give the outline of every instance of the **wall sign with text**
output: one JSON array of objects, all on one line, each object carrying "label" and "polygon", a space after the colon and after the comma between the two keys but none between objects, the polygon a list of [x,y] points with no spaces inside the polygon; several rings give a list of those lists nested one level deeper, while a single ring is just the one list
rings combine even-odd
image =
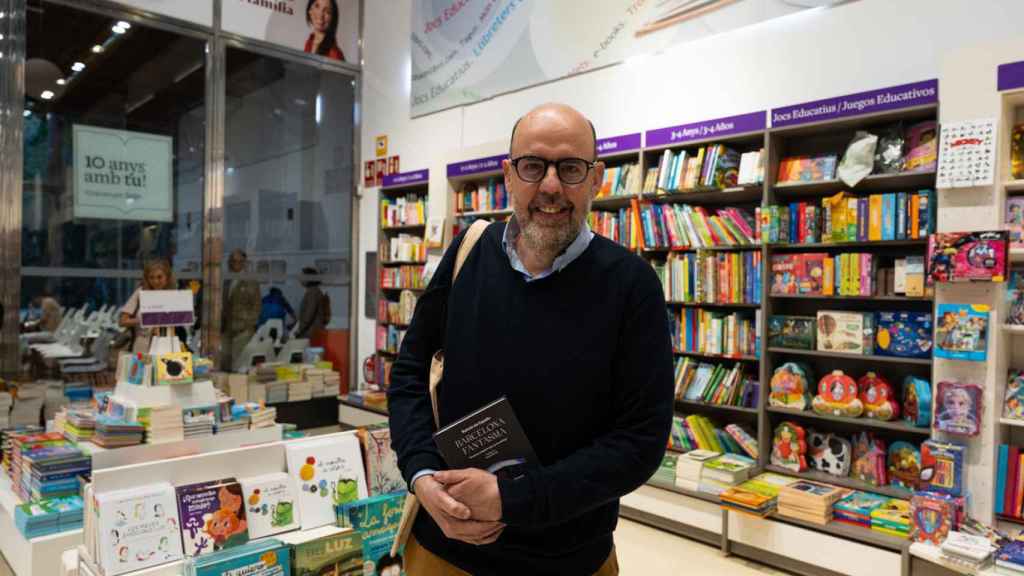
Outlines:
[{"label": "wall sign with text", "polygon": [[285,47],[323,56],[330,59],[359,65],[358,40],[359,36],[360,0],[222,0],[222,27],[224,31],[273,43]]}]

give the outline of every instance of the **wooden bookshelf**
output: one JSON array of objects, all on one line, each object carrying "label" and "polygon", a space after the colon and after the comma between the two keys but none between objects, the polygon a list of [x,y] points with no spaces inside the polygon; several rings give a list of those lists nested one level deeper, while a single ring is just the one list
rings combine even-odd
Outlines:
[{"label": "wooden bookshelf", "polygon": [[773,354],[778,354],[792,356],[800,356],[826,358],[832,358],[852,360],[862,360],[869,363],[879,362],[896,364],[917,365],[924,365],[928,366],[932,365],[932,359],[895,357],[874,355],[861,355],[838,352],[834,352],[814,350],[809,350],[775,347],[769,347],[767,351]]},{"label": "wooden bookshelf", "polygon": [[762,185],[748,185],[722,189],[714,188],[702,188],[685,191],[662,194],[643,194],[642,199],[647,201],[665,203],[681,203],[699,206],[716,206],[758,203],[762,196]]},{"label": "wooden bookshelf", "polygon": [[808,252],[818,250],[838,250],[852,248],[863,249],[901,248],[906,247],[927,248],[928,239],[909,239],[905,240],[874,241],[858,242],[835,242],[770,244],[772,251],[785,252]]},{"label": "wooden bookshelf", "polygon": [[706,411],[710,410],[714,411],[731,412],[736,414],[757,415],[760,411],[756,408],[752,408],[737,406],[716,404],[679,399],[675,401],[677,411],[685,411],[689,410],[698,411]]},{"label": "wooden bookshelf", "polygon": [[693,253],[707,251],[734,252],[753,252],[762,251],[759,245],[755,246],[737,245],[720,245],[722,246],[698,247],[651,248],[643,248],[642,251],[649,254],[686,253]]},{"label": "wooden bookshelf", "polygon": [[687,356],[712,360],[741,361],[755,362],[759,360],[756,356],[750,355],[738,355],[734,356],[713,354],[691,351],[674,350],[673,354],[680,356]]},{"label": "wooden bookshelf", "polygon": [[617,210],[621,208],[629,207],[632,201],[638,198],[636,195],[622,195],[618,196],[610,196],[594,199],[592,202],[592,209],[597,210]]},{"label": "wooden bookshelf", "polygon": [[900,433],[910,435],[917,435],[927,437],[931,435],[931,429],[912,426],[899,419],[891,421],[885,421],[864,417],[855,418],[840,416],[820,414],[811,410],[800,410],[770,406],[765,409],[770,413],[783,417],[790,418],[842,423],[859,428],[868,428]]},{"label": "wooden bookshelf", "polygon": [[695,302],[667,301],[666,304],[671,307],[707,308],[749,309],[754,310],[759,309],[761,305],[756,303],[717,303]]},{"label": "wooden bookshelf", "polygon": [[776,511],[768,515],[770,519],[839,536],[851,540],[895,551],[902,551],[907,545],[907,539],[889,535],[864,527],[857,526],[836,521],[832,521],[824,525],[817,524],[783,515]]},{"label": "wooden bookshelf", "polygon": [[809,294],[770,294],[769,297],[773,299],[788,300],[816,300],[862,302],[899,302],[911,304],[914,303],[932,303],[935,299],[931,297],[914,297],[894,295],[888,296],[845,296],[831,295]]},{"label": "wooden bookshelf", "polygon": [[414,265],[423,265],[427,262],[423,261],[387,261],[379,262],[381,266],[391,266]]},{"label": "wooden bookshelf", "polygon": [[906,190],[935,187],[936,172],[915,172],[892,174],[876,174],[865,177],[856,187],[849,187],[840,180],[806,181],[776,183],[773,188],[778,200],[790,200],[802,198],[829,196],[842,191],[858,193],[863,192],[890,192],[896,190]]},{"label": "wooden bookshelf", "polygon": [[810,469],[798,473],[783,467],[768,464],[764,470],[789,476],[862,491],[870,492],[894,498],[909,499],[912,492],[891,486],[875,486],[851,477],[840,477]]}]

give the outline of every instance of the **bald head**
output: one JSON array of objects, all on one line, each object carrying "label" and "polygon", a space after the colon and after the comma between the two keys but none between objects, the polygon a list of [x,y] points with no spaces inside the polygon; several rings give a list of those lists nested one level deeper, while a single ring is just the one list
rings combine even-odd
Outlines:
[{"label": "bald head", "polygon": [[576,137],[589,131],[593,156],[590,160],[597,160],[596,132],[591,121],[571,106],[559,103],[546,103],[533,109],[516,121],[513,127],[510,143],[510,157],[515,158],[517,146],[517,132],[521,124],[530,125],[540,125],[548,129],[563,131],[570,137]]}]

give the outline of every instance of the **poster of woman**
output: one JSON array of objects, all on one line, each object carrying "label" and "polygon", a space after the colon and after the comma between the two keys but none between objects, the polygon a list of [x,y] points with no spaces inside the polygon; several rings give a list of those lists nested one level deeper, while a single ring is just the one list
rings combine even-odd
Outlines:
[{"label": "poster of woman", "polygon": [[359,38],[359,0],[224,0],[222,11],[222,24],[225,31],[261,40],[333,60],[359,64],[358,42]]}]

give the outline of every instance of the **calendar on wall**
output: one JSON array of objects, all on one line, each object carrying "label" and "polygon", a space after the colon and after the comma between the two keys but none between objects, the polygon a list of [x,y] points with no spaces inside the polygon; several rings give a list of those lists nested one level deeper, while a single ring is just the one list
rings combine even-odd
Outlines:
[{"label": "calendar on wall", "polygon": [[996,119],[981,119],[975,120],[942,124],[937,182],[937,188],[961,188],[992,185],[994,181],[994,172],[996,160]]}]

